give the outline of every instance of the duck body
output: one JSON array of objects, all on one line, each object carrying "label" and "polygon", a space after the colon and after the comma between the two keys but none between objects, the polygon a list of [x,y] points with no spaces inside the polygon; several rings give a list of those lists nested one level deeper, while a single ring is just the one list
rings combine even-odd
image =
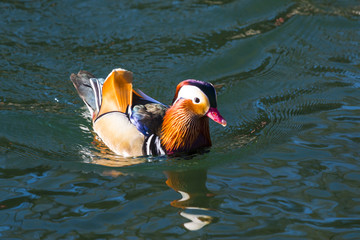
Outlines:
[{"label": "duck body", "polygon": [[139,90],[135,91],[132,87],[132,72],[122,69],[114,69],[106,79],[96,78],[89,72],[81,71],[77,74],[71,74],[70,78],[82,99],[88,108],[92,115],[93,128],[96,133],[109,148],[117,154],[127,157],[133,156],[173,154],[180,152],[191,152],[201,148],[211,146],[209,127],[209,118],[225,126],[226,122],[216,109],[216,92],[211,84],[195,80],[185,80],[178,85],[172,105],[168,106],[148,96]]}]

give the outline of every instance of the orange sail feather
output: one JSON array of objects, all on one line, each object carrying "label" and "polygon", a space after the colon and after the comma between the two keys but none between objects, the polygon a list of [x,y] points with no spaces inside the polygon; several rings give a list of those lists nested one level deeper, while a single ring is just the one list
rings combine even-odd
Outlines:
[{"label": "orange sail feather", "polygon": [[115,111],[126,112],[126,107],[132,104],[132,86],[133,76],[132,72],[123,69],[117,68],[119,69],[115,69],[109,74],[104,83],[102,91],[102,102],[100,110],[98,116],[100,116],[105,113]]}]

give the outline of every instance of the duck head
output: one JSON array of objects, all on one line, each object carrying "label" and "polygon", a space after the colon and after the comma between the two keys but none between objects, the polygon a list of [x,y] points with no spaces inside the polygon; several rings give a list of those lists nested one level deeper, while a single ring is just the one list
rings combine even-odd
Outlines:
[{"label": "duck head", "polygon": [[178,100],[185,99],[191,100],[191,103],[189,100],[189,110],[192,110],[199,118],[205,115],[214,121],[220,124],[225,127],[227,124],[226,120],[223,118],[217,109],[217,97],[215,87],[210,83],[192,79],[182,81],[182,82],[178,84],[175,95],[173,101],[174,106]]},{"label": "duck head", "polygon": [[204,147],[211,146],[211,141],[209,131],[209,127],[208,118],[226,127],[226,120],[221,115],[217,109],[217,99],[215,87],[210,83],[191,79],[178,83],[172,106],[167,111],[164,117],[164,121],[162,127],[162,143],[168,153],[183,151],[189,151]]}]

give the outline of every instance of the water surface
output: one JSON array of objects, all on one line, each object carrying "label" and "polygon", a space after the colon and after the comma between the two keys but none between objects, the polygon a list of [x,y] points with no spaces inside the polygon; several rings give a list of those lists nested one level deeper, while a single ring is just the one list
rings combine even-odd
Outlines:
[{"label": "water surface", "polygon": [[[0,42],[1,54],[0,67],[0,239],[271,239],[360,239],[360,6],[358,1],[208,0],[186,1],[12,1],[1,1]],[[93,134],[87,111],[69,80],[69,75],[82,69],[90,71],[99,77],[104,77],[117,66],[133,71],[135,87],[169,105],[177,83],[189,77],[209,81],[217,86],[219,110],[229,123],[226,128],[211,122],[213,147],[207,152],[186,157],[172,158],[164,157],[128,159],[113,155]]]}]

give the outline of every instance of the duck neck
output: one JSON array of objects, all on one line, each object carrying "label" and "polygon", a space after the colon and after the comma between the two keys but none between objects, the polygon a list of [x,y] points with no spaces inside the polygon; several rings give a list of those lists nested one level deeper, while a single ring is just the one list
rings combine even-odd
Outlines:
[{"label": "duck neck", "polygon": [[162,127],[161,138],[161,142],[167,153],[170,154],[180,152],[187,152],[192,151],[198,148],[211,146],[211,142],[209,130],[209,124],[208,117],[204,116],[198,116],[187,109],[181,105],[179,106],[173,106],[168,109],[164,117]]}]

